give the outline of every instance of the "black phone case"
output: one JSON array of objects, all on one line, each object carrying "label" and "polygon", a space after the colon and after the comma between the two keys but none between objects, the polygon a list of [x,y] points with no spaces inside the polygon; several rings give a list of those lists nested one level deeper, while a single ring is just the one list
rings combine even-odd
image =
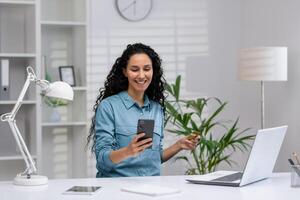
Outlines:
[{"label": "black phone case", "polygon": [[138,141],[153,137],[154,125],[154,120],[148,119],[140,119],[139,118],[137,127],[137,131],[138,135],[140,133],[145,133],[145,136],[144,136],[138,140]]}]

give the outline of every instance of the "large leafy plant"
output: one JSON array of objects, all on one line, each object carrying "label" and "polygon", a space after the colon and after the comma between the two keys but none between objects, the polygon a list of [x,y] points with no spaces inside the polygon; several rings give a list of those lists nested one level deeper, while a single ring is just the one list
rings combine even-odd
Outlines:
[{"label": "large leafy plant", "polygon": [[254,138],[254,135],[246,135],[245,133],[248,129],[241,130],[237,127],[238,119],[233,122],[223,121],[218,120],[219,115],[224,109],[227,103],[223,102],[216,98],[199,98],[191,100],[183,100],[180,96],[180,88],[181,78],[179,75],[174,84],[166,84],[166,90],[168,94],[168,99],[165,103],[166,109],[166,126],[168,123],[168,131],[180,135],[188,136],[196,134],[200,136],[200,139],[196,149],[191,151],[193,162],[191,162],[189,156],[180,156],[176,158],[184,160],[188,163],[189,167],[185,174],[203,174],[215,171],[216,167],[222,162],[225,162],[231,166],[235,162],[229,158],[233,153],[238,150],[243,152],[248,150],[249,146],[248,142]]}]

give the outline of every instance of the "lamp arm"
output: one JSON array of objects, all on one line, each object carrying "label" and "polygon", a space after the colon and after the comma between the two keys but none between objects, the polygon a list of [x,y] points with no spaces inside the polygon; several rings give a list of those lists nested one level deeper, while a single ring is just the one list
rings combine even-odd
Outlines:
[{"label": "lamp arm", "polygon": [[9,117],[10,117],[13,121],[21,105],[21,101],[22,102],[27,91],[31,81],[36,81],[37,79],[35,74],[32,68],[31,67],[27,67],[27,76],[26,80],[22,89],[15,105],[12,111],[11,112]]},{"label": "lamp arm", "polygon": [[11,129],[15,138],[17,144],[21,153],[26,164],[26,170],[22,173],[27,174],[28,177],[29,176],[37,171],[35,164],[31,155],[29,152],[29,151],[19,130],[16,124],[16,120],[9,120],[8,122]]},{"label": "lamp arm", "polygon": [[37,170],[34,162],[31,155],[30,154],[21,134],[16,124],[16,122],[15,117],[18,111],[21,106],[22,102],[27,91],[31,81],[38,81],[36,76],[32,68],[33,67],[27,67],[27,76],[26,80],[22,89],[15,105],[10,113],[8,113],[1,115],[1,121],[7,121],[9,124],[10,128],[12,131],[20,151],[26,164],[27,169],[23,172],[25,173],[30,177],[31,174],[36,172]]}]

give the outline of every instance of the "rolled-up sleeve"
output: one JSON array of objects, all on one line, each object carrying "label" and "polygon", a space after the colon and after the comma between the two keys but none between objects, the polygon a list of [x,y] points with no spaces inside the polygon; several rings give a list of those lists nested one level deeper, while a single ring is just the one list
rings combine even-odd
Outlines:
[{"label": "rolled-up sleeve", "polygon": [[103,170],[108,172],[111,171],[116,164],[115,164],[111,161],[110,156],[111,151],[115,150],[116,148],[116,142],[114,134],[115,129],[114,126],[114,115],[113,110],[111,104],[107,101],[103,100],[98,107],[96,112],[95,125],[95,151],[97,162],[97,169],[102,171]]}]

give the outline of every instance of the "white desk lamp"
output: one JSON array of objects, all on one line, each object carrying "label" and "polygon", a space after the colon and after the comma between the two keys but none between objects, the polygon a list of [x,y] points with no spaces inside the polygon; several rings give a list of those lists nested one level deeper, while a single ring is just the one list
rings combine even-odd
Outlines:
[{"label": "white desk lamp", "polygon": [[240,80],[255,81],[261,81],[261,128],[264,128],[265,124],[264,117],[265,116],[264,109],[264,81],[287,81],[287,47],[253,47],[255,48],[240,49],[240,58],[238,70],[239,78]]},{"label": "white desk lamp", "polygon": [[16,124],[15,117],[21,105],[27,90],[32,80],[34,82],[41,87],[42,94],[49,97],[53,97],[73,101],[73,91],[70,85],[64,82],[59,81],[50,83],[46,80],[37,79],[33,69],[29,66],[27,69],[27,78],[22,89],[17,101],[12,111],[8,113],[1,115],[1,121],[7,121],[14,136],[23,158],[26,164],[26,170],[16,176],[14,180],[14,184],[19,185],[33,186],[36,185],[43,185],[48,183],[48,178],[45,176],[37,175],[37,169],[33,160],[24,141]]}]

